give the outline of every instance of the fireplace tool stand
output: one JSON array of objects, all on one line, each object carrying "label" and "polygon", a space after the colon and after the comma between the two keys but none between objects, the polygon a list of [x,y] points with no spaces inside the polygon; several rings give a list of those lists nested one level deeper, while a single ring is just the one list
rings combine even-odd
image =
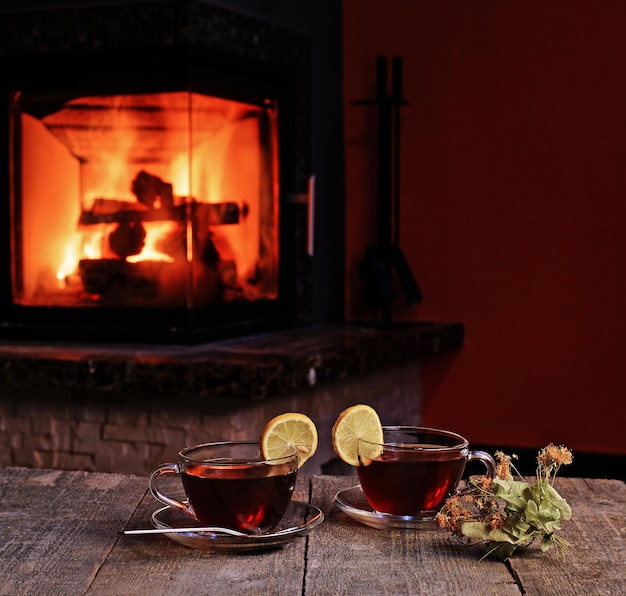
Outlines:
[{"label": "fireplace tool stand", "polygon": [[376,56],[376,96],[374,100],[360,100],[353,103],[357,105],[376,105],[378,113],[378,173],[377,196],[377,244],[366,246],[366,255],[361,267],[361,273],[366,289],[368,302],[380,310],[382,324],[387,325],[392,323],[392,303],[396,295],[396,279],[408,302],[412,306],[419,304],[424,298],[399,243],[400,237],[400,108],[407,104],[402,95],[402,57],[394,56],[391,61],[391,92],[389,92],[388,61],[387,56]]}]

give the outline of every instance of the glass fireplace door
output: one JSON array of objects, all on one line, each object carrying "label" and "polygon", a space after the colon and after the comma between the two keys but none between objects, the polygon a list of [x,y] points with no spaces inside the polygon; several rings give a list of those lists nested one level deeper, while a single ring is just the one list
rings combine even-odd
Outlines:
[{"label": "glass fireplace door", "polygon": [[203,308],[226,303],[249,303],[275,299],[278,294],[278,223],[277,106],[272,102],[256,105],[185,91],[141,94],[58,97],[42,93],[14,93],[11,106],[12,166],[12,293],[14,303],[22,306]]}]

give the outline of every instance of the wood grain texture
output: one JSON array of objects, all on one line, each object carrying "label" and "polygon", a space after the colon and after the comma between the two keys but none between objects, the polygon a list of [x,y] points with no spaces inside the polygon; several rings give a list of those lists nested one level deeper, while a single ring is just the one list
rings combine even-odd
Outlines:
[{"label": "wood grain texture", "polygon": [[573,512],[572,519],[563,524],[560,536],[568,541],[573,546],[561,556],[554,549],[542,554],[536,545],[531,545],[528,549],[512,558],[511,565],[520,578],[521,586],[528,594],[556,596],[583,595],[608,595],[623,596],[626,592],[626,484],[617,480],[557,478],[555,487],[571,506]]},{"label": "wood grain texture", "polygon": [[574,546],[564,557],[554,550],[541,554],[537,543],[516,554],[508,564],[493,560],[481,560],[482,547],[467,547],[450,538],[448,532],[434,528],[416,531],[372,529],[353,520],[334,505],[336,491],[355,485],[356,477],[338,476],[299,477],[294,498],[321,507],[326,521],[306,537],[298,538],[275,550],[244,554],[210,553],[183,546],[162,535],[126,536],[119,533],[125,528],[150,527],[150,514],[161,505],[147,492],[147,478],[109,474],[9,468],[0,471],[0,595],[163,595],[190,594],[239,595],[450,595],[510,595],[529,594],[565,596],[625,594],[626,485],[622,481],[558,478],[556,487],[572,506],[574,519],[565,523],[561,535]]},{"label": "wood grain texture", "polygon": [[146,478],[113,474],[33,470],[22,468],[8,468],[0,471],[0,595],[58,594],[71,595],[84,593],[96,575],[103,561],[119,539],[119,534],[146,492]]},{"label": "wood grain texture", "polygon": [[498,562],[478,563],[477,552],[449,539],[448,534],[436,528],[428,530],[381,530],[364,526],[350,518],[334,505],[333,498],[337,491],[356,484],[355,478],[337,477],[313,477],[313,503],[324,511],[327,520],[310,537],[305,593],[312,595],[341,595],[364,594],[370,595],[431,594],[461,595],[482,594],[519,595],[519,591],[505,565]]},{"label": "wood grain texture", "polygon": [[518,553],[506,564],[493,560],[479,560],[483,553],[482,547],[466,547],[450,540],[446,532],[439,530],[419,532],[397,530],[383,531],[361,526],[332,505],[333,496],[339,489],[356,484],[354,479],[321,477],[313,479],[313,503],[323,508],[326,514],[326,524],[311,536],[306,588],[307,594],[447,594],[472,595],[495,594],[531,594],[557,596],[607,595],[622,596],[626,593],[626,484],[617,480],[558,478],[555,487],[569,502],[573,511],[573,519],[564,523],[561,534],[573,547],[563,554],[554,549],[542,554],[537,543]]}]

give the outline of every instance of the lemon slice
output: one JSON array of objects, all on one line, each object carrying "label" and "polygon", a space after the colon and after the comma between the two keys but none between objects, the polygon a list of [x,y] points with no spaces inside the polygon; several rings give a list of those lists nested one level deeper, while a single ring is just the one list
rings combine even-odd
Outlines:
[{"label": "lemon slice", "polygon": [[273,459],[283,457],[290,453],[293,446],[298,450],[298,467],[302,466],[316,452],[318,444],[318,433],[315,425],[309,417],[300,413],[285,413],[275,417],[267,423],[260,436],[261,455],[266,459]]},{"label": "lemon slice", "polygon": [[[338,456],[345,462],[354,466],[370,463],[369,461],[382,453],[382,445],[372,446],[367,453],[367,457],[359,461],[359,438],[376,443],[383,443],[383,430],[378,414],[372,407],[364,404],[359,404],[347,408],[339,415],[332,429],[332,440],[333,448]],[[360,453],[363,457],[363,449]]]}]

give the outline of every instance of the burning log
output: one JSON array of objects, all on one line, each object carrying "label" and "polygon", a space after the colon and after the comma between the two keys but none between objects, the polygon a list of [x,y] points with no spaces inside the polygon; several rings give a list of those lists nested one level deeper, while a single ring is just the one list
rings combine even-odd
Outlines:
[{"label": "burning log", "polygon": [[131,221],[120,223],[109,235],[109,245],[112,252],[123,259],[141,253],[145,245],[146,231],[140,223]]},{"label": "burning log", "polygon": [[171,183],[165,182],[158,177],[141,170],[134,179],[131,186],[131,190],[139,202],[149,207],[150,209],[169,208],[173,207],[174,202],[173,187]]},{"label": "burning log", "polygon": [[[79,273],[84,291],[88,294],[99,297],[101,304],[115,305],[119,304],[140,303],[146,300],[156,301],[163,305],[179,304],[185,297],[187,290],[187,269],[176,264],[159,261],[143,261],[132,263],[118,259],[84,259],[79,262]],[[194,297],[198,305],[218,304],[222,301],[224,293],[224,285],[219,267],[209,267],[205,266],[196,272],[194,279]]]},{"label": "burning log", "polygon": [[[185,221],[187,214],[187,205],[183,204],[168,208],[154,209],[148,210],[141,204],[116,199],[98,198],[94,201],[91,211],[82,211],[79,222],[80,225],[91,225],[105,223],[110,223],[160,221]],[[191,204],[191,214],[207,225],[227,225],[238,224],[242,216],[246,216],[248,208],[244,203],[242,210],[236,202],[208,203],[198,202],[194,200]]]},{"label": "burning log", "polygon": [[137,202],[99,197],[94,200],[91,210],[81,212],[79,225],[89,225],[105,223],[113,223],[128,224],[132,222],[157,221],[184,221],[190,215],[206,226],[238,224],[241,217],[245,218],[248,213],[248,207],[244,202],[241,209],[236,202],[207,203],[199,201],[192,197],[176,197],[179,204],[174,204],[173,184],[163,181],[158,177],[141,170],[132,182],[131,189],[137,198]]},{"label": "burning log", "polygon": [[153,298],[159,296],[159,285],[158,281],[161,269],[167,265],[160,262],[153,262],[137,264],[132,264],[122,260],[114,259],[87,259],[79,261],[79,271],[84,289],[87,293],[102,296],[124,294],[127,298],[132,297]]}]

